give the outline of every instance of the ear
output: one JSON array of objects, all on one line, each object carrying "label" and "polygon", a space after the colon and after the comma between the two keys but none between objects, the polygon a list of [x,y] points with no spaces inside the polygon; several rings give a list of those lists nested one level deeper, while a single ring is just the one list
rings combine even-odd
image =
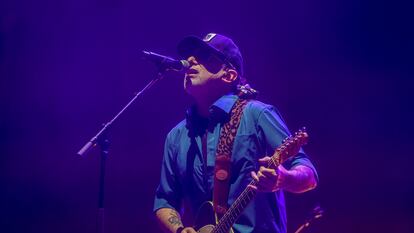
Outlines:
[{"label": "ear", "polygon": [[231,83],[237,79],[238,75],[237,71],[233,69],[228,69],[226,70],[225,71],[225,72],[222,77],[222,80],[227,83]]}]

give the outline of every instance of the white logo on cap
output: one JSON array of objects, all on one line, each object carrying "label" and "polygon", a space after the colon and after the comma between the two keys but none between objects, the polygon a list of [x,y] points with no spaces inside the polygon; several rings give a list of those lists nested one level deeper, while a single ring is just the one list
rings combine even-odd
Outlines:
[{"label": "white logo on cap", "polygon": [[206,35],[203,39],[204,42],[208,42],[212,40],[217,34],[215,33],[210,33]]}]

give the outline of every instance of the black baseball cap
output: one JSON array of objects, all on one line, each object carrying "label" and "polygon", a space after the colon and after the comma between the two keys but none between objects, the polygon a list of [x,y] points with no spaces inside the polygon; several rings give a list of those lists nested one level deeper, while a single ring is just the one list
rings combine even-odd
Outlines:
[{"label": "black baseball cap", "polygon": [[186,59],[190,56],[202,53],[207,54],[213,54],[217,56],[225,64],[229,64],[238,72],[241,77],[243,77],[243,59],[240,51],[236,44],[233,41],[233,40],[223,35],[218,34],[214,33],[209,33],[202,39],[196,36],[189,36],[180,41],[177,47],[178,54],[182,57]]}]

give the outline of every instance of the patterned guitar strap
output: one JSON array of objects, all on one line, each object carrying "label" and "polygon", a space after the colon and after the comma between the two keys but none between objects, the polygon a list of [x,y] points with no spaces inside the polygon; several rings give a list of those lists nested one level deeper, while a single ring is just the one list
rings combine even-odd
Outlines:
[{"label": "patterned guitar strap", "polygon": [[216,153],[214,176],[213,199],[213,204],[215,212],[219,220],[223,216],[227,209],[227,202],[229,193],[230,183],[231,158],[234,140],[238,129],[244,108],[249,100],[242,99],[238,99],[234,105],[231,112],[231,119],[226,123],[222,127]]}]

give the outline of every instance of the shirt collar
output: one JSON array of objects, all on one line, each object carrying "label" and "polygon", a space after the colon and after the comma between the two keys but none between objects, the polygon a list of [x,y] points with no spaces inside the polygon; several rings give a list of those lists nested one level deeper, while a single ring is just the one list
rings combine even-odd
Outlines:
[{"label": "shirt collar", "polygon": [[226,94],[228,95],[224,95],[217,100],[211,105],[210,110],[210,114],[209,119],[202,118],[202,117],[198,115],[194,105],[192,106],[187,110],[186,115],[187,123],[189,123],[193,126],[199,125],[200,124],[204,125],[206,120],[211,120],[217,122],[223,122],[229,119],[231,110],[238,98],[238,96],[234,94]]},{"label": "shirt collar", "polygon": [[210,111],[214,111],[216,107],[217,108],[221,110],[228,115],[230,112],[233,106],[237,100],[238,98],[238,96],[233,94],[228,94],[221,97],[210,107]]}]

